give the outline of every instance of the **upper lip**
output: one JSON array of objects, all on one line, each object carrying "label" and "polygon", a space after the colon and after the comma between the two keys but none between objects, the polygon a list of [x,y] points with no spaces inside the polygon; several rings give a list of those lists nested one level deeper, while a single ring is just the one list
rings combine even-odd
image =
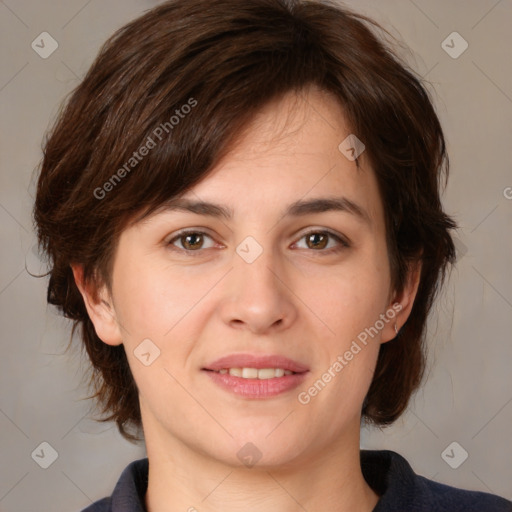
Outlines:
[{"label": "upper lip", "polygon": [[231,354],[220,358],[208,364],[202,369],[218,371],[222,369],[237,368],[254,368],[258,369],[271,368],[279,368],[297,373],[302,373],[310,370],[307,366],[283,356],[279,355],[255,355],[243,353],[241,354]]}]

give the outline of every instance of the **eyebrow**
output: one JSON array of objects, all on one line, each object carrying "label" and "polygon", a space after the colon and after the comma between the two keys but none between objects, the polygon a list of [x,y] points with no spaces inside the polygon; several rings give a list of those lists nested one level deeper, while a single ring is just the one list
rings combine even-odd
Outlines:
[{"label": "eyebrow", "polygon": [[[327,197],[305,200],[299,200],[289,205],[281,214],[281,218],[287,216],[298,217],[310,214],[327,212],[332,211],[338,211],[350,213],[371,227],[372,223],[371,219],[367,211],[355,202],[345,197]],[[231,220],[234,214],[231,208],[221,205],[209,202],[178,198],[167,201],[162,207],[162,211],[184,211],[196,214]]]}]

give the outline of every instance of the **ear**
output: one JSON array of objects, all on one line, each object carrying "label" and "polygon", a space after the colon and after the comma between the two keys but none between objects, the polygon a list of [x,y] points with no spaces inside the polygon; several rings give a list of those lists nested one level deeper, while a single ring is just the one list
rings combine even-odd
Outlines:
[{"label": "ear", "polygon": [[[412,309],[419,285],[421,274],[422,264],[422,260],[420,258],[415,262],[410,264],[407,277],[401,294],[396,294],[390,303],[386,312],[386,316],[390,319],[383,330],[381,338],[381,344],[396,338],[395,325],[396,325],[398,332],[407,320]],[[394,318],[391,316],[393,311],[395,313]]]},{"label": "ear", "polygon": [[85,283],[83,277],[83,265],[71,265],[76,284],[82,296],[89,316],[95,328],[96,333],[101,340],[105,343],[113,346],[122,344],[123,341],[120,328],[113,305],[112,299],[109,294],[106,285],[97,286],[90,283]]}]

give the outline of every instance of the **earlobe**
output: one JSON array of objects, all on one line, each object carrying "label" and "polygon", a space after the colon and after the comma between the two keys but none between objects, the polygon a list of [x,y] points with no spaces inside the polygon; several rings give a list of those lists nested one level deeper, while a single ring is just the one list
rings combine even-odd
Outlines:
[{"label": "earlobe", "polygon": [[113,305],[111,298],[105,285],[97,287],[92,283],[85,283],[83,277],[83,269],[82,265],[76,264],[71,265],[76,284],[82,296],[89,316],[95,328],[96,333],[103,342],[109,345],[119,345],[123,342],[120,328]]}]

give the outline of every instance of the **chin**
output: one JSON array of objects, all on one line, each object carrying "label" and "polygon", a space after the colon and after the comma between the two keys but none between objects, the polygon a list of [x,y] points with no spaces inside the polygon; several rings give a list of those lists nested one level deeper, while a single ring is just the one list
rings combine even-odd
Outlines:
[{"label": "chin", "polygon": [[278,422],[273,422],[271,428],[258,429],[252,428],[250,432],[242,429],[237,432],[228,429],[234,437],[224,444],[212,442],[215,446],[214,452],[209,452],[212,457],[227,465],[239,468],[247,467],[249,469],[255,468],[272,470],[277,467],[282,468],[288,465],[292,466],[300,455],[307,443],[303,436],[299,434],[302,430],[294,428],[292,433],[284,429],[280,432]]}]

